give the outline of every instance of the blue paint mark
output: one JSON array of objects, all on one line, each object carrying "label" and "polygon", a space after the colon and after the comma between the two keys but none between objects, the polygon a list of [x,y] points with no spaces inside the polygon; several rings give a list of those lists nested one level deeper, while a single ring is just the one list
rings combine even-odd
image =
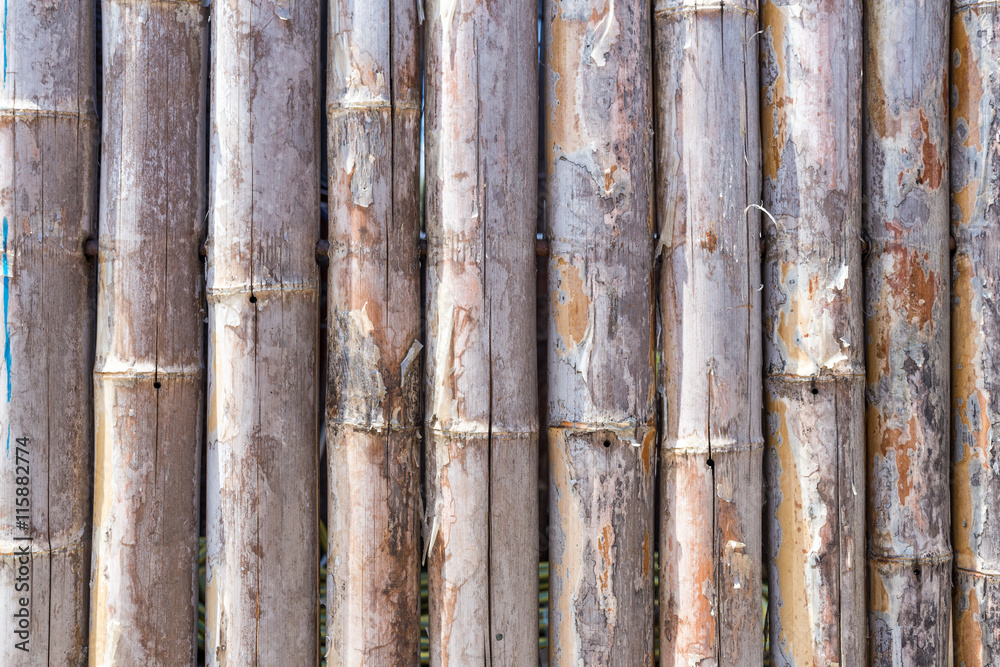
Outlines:
[{"label": "blue paint mark", "polygon": [[10,434],[10,428],[8,428],[7,436],[6,441],[6,449],[8,456],[9,454]]},{"label": "blue paint mark", "polygon": [[7,387],[7,403],[10,403],[12,396],[11,366],[12,362],[10,330],[8,317],[9,309],[10,275],[8,260],[8,220],[4,216],[2,231],[2,263],[3,285],[3,312],[5,339],[5,348],[4,353]]}]

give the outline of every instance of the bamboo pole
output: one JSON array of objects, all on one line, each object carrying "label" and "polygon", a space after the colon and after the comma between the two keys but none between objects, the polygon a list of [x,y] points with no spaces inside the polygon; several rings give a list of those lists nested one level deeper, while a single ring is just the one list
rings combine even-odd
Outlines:
[{"label": "bamboo pole", "polygon": [[948,2],[870,0],[866,3],[865,100],[865,229],[870,245],[865,261],[868,488],[869,657],[872,665],[946,665],[951,627],[951,573],[949,463],[949,256],[947,132]]},{"label": "bamboo pole", "polygon": [[103,4],[104,87],[97,349],[95,370],[96,458],[94,513],[94,549],[90,647],[90,665],[193,665],[197,647],[199,467],[203,420],[203,296],[199,244],[204,234],[206,13],[200,2],[149,3],[106,0]]},{"label": "bamboo pole", "polygon": [[860,0],[833,3],[822,0],[766,0],[761,4],[763,199],[770,216],[765,225],[764,302],[766,538],[765,557],[769,583],[770,649],[775,665],[831,664],[860,665],[865,663],[864,476],[864,342],[862,324],[860,154],[862,24]]},{"label": "bamboo pole", "polygon": [[330,185],[329,390],[326,413],[329,450],[329,519],[327,662],[333,665],[413,667],[420,659],[420,525],[421,517],[419,429],[422,345],[420,341],[419,175],[420,89],[418,10],[416,0],[334,0],[331,5],[328,79],[329,181]]},{"label": "bamboo pole", "polygon": [[312,665],[318,661],[317,408],[318,272],[315,255],[319,231],[320,0],[252,0],[212,3],[212,85],[210,183],[211,196],[207,256],[209,320],[206,660],[209,665]]},{"label": "bamboo pole", "polygon": [[426,108],[427,351],[425,432],[427,439],[427,537],[430,607],[430,656],[433,667],[487,664],[522,667],[538,660],[536,463],[538,434],[535,332],[535,241],[537,174],[537,4],[533,1],[435,0],[426,4]]},{"label": "bamboo pole", "polygon": [[547,233],[549,238],[548,431],[550,472],[550,665],[649,665],[653,654],[652,566],[655,457],[652,277],[652,193],[649,22],[647,0],[557,0],[546,5],[543,19],[546,111]]},{"label": "bamboo pole", "polygon": [[1000,2],[961,0],[954,3],[951,30],[950,148],[951,230],[956,245],[952,266],[952,338],[951,343],[953,452],[952,457],[952,532],[955,572],[954,609],[954,664],[967,667],[984,667],[995,663],[1000,655],[1000,506],[1000,478],[997,474],[998,447],[994,427],[1000,420],[1000,371],[995,360],[1000,357],[996,334],[1000,325],[994,302],[1000,288],[1000,222],[996,205],[1000,174],[996,166],[998,121],[994,110],[1000,102]]},{"label": "bamboo pole", "polygon": [[696,0],[657,0],[654,30],[657,113],[657,208],[663,266],[659,291],[662,326],[662,389],[665,424],[662,441],[660,581],[660,664],[665,666],[702,664],[755,665],[761,664],[761,507],[762,499],[760,229],[760,212],[751,206],[760,202],[760,154],[756,0],[731,0],[710,5]]},{"label": "bamboo pole", "polygon": [[0,665],[83,665],[86,660],[91,517],[90,506],[92,415],[90,378],[94,332],[94,273],[82,250],[94,230],[97,125],[94,110],[94,3],[66,1],[53,9],[29,2],[11,3],[4,14],[3,72],[0,84],[0,188],[3,348],[0,358],[0,442],[5,456],[0,486]]}]

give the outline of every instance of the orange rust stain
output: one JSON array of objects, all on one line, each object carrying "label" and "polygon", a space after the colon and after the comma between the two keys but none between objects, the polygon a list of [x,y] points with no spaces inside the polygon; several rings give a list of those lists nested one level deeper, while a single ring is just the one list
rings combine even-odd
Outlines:
[{"label": "orange rust stain", "polygon": [[564,342],[566,352],[573,350],[583,341],[586,335],[591,301],[585,291],[582,276],[582,269],[574,266],[563,257],[559,257],[556,262],[556,267],[559,277],[559,287],[552,295],[552,308],[557,331]]},{"label": "orange rust stain", "polygon": [[[874,405],[869,405],[866,423],[869,463],[869,470],[875,470],[874,463],[877,457],[885,459],[890,451],[894,453],[894,457],[897,473],[897,492],[898,502],[905,506],[913,487],[912,477],[919,476],[920,471],[915,471],[911,477],[911,461],[910,452],[922,439],[922,432],[920,420],[916,414],[910,417],[905,430],[887,426],[881,412]],[[869,484],[875,485],[875,481],[870,479]],[[876,509],[871,507],[871,512]]]},{"label": "orange rust stain", "polygon": [[916,179],[917,184],[922,185],[926,184],[929,189],[934,190],[940,188],[944,164],[940,158],[937,146],[930,141],[928,120],[921,109],[919,115],[923,135],[922,154],[923,166]]},{"label": "orange rust stain", "polygon": [[957,436],[960,431],[972,436],[973,445],[966,444],[960,460],[953,462],[952,483],[952,513],[953,539],[957,566],[971,568],[975,565],[970,539],[974,521],[973,495],[970,480],[979,472],[987,472],[988,435],[991,428],[987,410],[980,408],[978,422],[973,423],[969,405],[974,402],[985,408],[986,400],[979,386],[978,365],[979,347],[976,339],[981,322],[974,309],[974,295],[973,280],[975,275],[973,263],[967,255],[960,253],[955,256],[955,280],[953,286],[954,299],[951,346],[952,360],[952,400],[956,410],[953,426]]},{"label": "orange rust stain", "polygon": [[787,62],[785,54],[787,19],[782,9],[775,5],[772,0],[767,0],[761,10],[761,25],[770,30],[778,72],[769,96],[765,95],[762,102],[763,108],[761,113],[762,133],[763,140],[762,146],[764,173],[766,178],[776,178],[781,165],[781,156],[788,138],[787,119],[787,106],[794,101],[787,93]]},{"label": "orange rust stain", "polygon": [[[958,612],[959,606],[955,604],[956,618],[955,654],[957,664],[970,666],[983,664],[983,649],[982,644],[984,627],[980,618],[980,603],[974,583],[974,579],[966,574],[970,584],[968,594],[968,608],[963,612]],[[961,584],[956,591],[956,597],[964,595]]]},{"label": "orange rust stain", "polygon": [[963,145],[969,147],[981,148],[979,133],[979,107],[983,92],[982,78],[975,61],[964,19],[969,13],[958,13],[953,20],[951,35],[952,61],[958,65],[952,67],[951,82],[957,92],[957,99],[951,114],[951,127],[953,131],[958,120],[964,119],[970,131]]},{"label": "orange rust stain", "polygon": [[700,244],[701,248],[706,250],[710,253],[714,253],[717,247],[718,238],[713,229],[709,229],[701,240]]},{"label": "orange rust stain", "polygon": [[647,530],[645,533],[643,547],[643,561],[642,570],[644,576],[649,576],[650,572],[650,554],[649,533]]},{"label": "orange rust stain", "polygon": [[932,314],[938,290],[937,277],[933,271],[925,271],[924,264],[929,258],[928,253],[911,252],[908,248],[898,246],[886,250],[885,254],[894,256],[893,270],[886,276],[886,282],[893,296],[893,301],[902,306],[909,321],[920,327],[930,324],[933,329]]},{"label": "orange rust stain", "polygon": [[978,179],[973,179],[963,189],[952,192],[952,202],[959,207],[961,214],[958,223],[965,225],[970,221],[978,198],[978,193],[981,181]]},{"label": "orange rust stain", "polygon": [[584,146],[581,118],[577,110],[577,102],[583,46],[589,21],[576,18],[567,18],[560,12],[550,24],[550,40],[548,65],[555,78],[553,99],[548,101],[546,114],[547,143],[547,172],[551,175],[555,167],[557,147],[560,154],[573,153]]},{"label": "orange rust stain", "polygon": [[612,165],[609,169],[605,170],[604,176],[605,182],[604,187],[605,191],[610,191],[614,183],[614,174],[617,170],[617,165]]},{"label": "orange rust stain", "polygon": [[653,444],[655,440],[656,433],[655,429],[649,429],[643,439],[641,456],[643,462],[644,470],[647,474],[651,471],[652,463]]},{"label": "orange rust stain", "polygon": [[804,529],[807,521],[805,503],[795,460],[787,418],[788,406],[784,398],[768,397],[767,412],[777,416],[779,425],[776,439],[771,435],[769,443],[781,464],[780,487],[783,498],[775,510],[775,517],[782,527],[782,537],[774,563],[778,572],[778,586],[772,588],[772,595],[781,595],[773,600],[781,620],[781,634],[779,641],[786,655],[793,658],[795,664],[812,665],[817,663],[816,647],[813,640],[814,634],[811,619],[809,600],[810,582],[807,573],[813,569],[809,559],[811,538]]},{"label": "orange rust stain", "polygon": [[605,525],[602,530],[602,534],[598,538],[598,549],[602,558],[603,568],[599,563],[597,566],[599,571],[597,575],[597,580],[604,597],[610,596],[612,592],[612,584],[611,577],[614,570],[614,565],[613,554],[610,552],[614,542],[614,534],[611,525]]}]

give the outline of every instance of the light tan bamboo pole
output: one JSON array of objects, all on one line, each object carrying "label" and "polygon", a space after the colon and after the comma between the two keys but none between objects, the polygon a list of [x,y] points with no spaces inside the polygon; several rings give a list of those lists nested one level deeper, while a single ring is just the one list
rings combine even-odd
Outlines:
[{"label": "light tan bamboo pole", "polygon": [[955,554],[954,627],[954,664],[963,667],[987,667],[1000,659],[1000,501],[1000,477],[997,464],[1000,447],[996,441],[996,426],[1000,421],[1000,347],[997,335],[1000,330],[1000,317],[995,304],[1000,288],[1000,221],[996,207],[1000,177],[997,162],[998,119],[994,110],[1000,103],[1000,2],[959,0],[953,6],[949,60],[951,67],[950,106],[950,145],[951,229],[956,247],[952,266],[951,377],[953,441],[952,464],[952,536]]},{"label": "light tan bamboo pole", "polygon": [[865,259],[868,495],[869,658],[872,665],[946,665],[951,628],[951,577],[949,466],[949,339],[948,118],[947,95],[949,3],[943,2],[867,0],[865,14],[865,231],[871,245]]},{"label": "light tan bamboo pole", "polygon": [[420,341],[419,191],[420,65],[417,0],[334,0],[331,5],[327,98],[330,201],[329,384],[326,414],[329,449],[329,515],[327,661],[333,665],[413,667],[420,659],[420,536],[421,516],[419,431],[422,345]]},{"label": "light tan bamboo pole", "polygon": [[760,154],[756,0],[707,3],[696,0],[657,0],[654,30],[657,113],[657,205],[662,269],[659,293],[662,322],[661,388],[665,425],[662,442],[660,581],[660,664],[665,666],[761,664],[761,506],[762,500],[760,226]]},{"label": "light tan bamboo pole", "polygon": [[532,0],[432,0],[426,6],[425,142],[426,166],[427,293],[426,518],[430,607],[430,656],[433,667],[489,664],[522,667],[538,660],[537,573],[537,380],[535,334],[535,245],[537,174],[537,4]]},{"label": "light tan bamboo pole", "polygon": [[203,291],[199,245],[204,234],[205,190],[205,130],[207,54],[206,12],[200,2],[153,3],[106,0],[103,4],[104,89],[97,348],[95,382],[96,454],[90,665],[193,665],[196,655],[197,573],[200,447],[203,430]]},{"label": "light tan bamboo pole", "polygon": [[765,221],[764,302],[766,539],[765,558],[769,581],[770,649],[775,665],[864,664],[866,656],[864,530],[864,374],[862,313],[860,152],[862,35],[861,0],[827,1],[765,0],[761,5],[763,204],[770,215]]},{"label": "light tan bamboo pole", "polygon": [[651,98],[648,0],[557,0],[546,5],[544,18],[546,208],[549,243],[548,426],[550,473],[550,666],[649,664],[653,654],[652,564],[655,460],[654,375],[653,367]]},{"label": "light tan bamboo pole", "polygon": [[209,329],[207,522],[208,530],[205,660],[210,665],[313,665],[318,661],[317,400],[318,277],[315,252],[319,234],[320,0],[248,0],[213,3],[210,188],[207,282]]},{"label": "light tan bamboo pole", "polygon": [[83,0],[48,7],[26,1],[4,5],[2,80],[0,84],[0,214],[2,229],[0,253],[2,338],[0,362],[0,446],[4,460],[0,489],[0,665],[81,665],[86,663],[91,514],[90,505],[92,422],[91,366],[94,335],[94,273],[84,254],[84,243],[94,232],[97,122],[94,107],[94,3]]}]

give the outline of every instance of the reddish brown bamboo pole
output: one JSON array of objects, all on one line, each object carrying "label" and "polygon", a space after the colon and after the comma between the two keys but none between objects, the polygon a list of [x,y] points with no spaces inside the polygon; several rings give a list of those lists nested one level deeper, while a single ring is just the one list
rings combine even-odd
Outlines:
[{"label": "reddish brown bamboo pole", "polygon": [[694,0],[657,0],[654,30],[657,113],[657,205],[662,267],[659,295],[662,320],[661,383],[665,424],[662,442],[660,581],[660,665],[674,667],[700,664],[759,665],[761,661],[761,504],[762,500],[760,226],[760,154],[756,0],[729,0],[710,4]]},{"label": "reddish brown bamboo pole", "polygon": [[546,110],[547,234],[549,238],[548,430],[550,473],[550,666],[649,664],[653,656],[652,571],[655,446],[652,285],[652,187],[648,1],[557,0],[545,5],[544,28],[546,83]]},{"label": "reddish brown bamboo pole", "polygon": [[430,656],[434,667],[488,664],[520,667],[538,660],[536,463],[538,430],[535,331],[535,241],[537,173],[537,6],[533,0],[435,0],[426,4],[426,162],[427,296],[427,537],[430,607]]},{"label": "reddish brown bamboo pole", "polygon": [[206,661],[210,665],[312,665],[318,661],[317,409],[318,270],[314,253],[319,234],[320,0],[247,0],[213,3],[211,206],[207,250],[209,321]]},{"label": "reddish brown bamboo pole", "polygon": [[865,229],[870,245],[865,261],[868,491],[869,658],[873,666],[946,665],[951,627],[951,569],[949,479],[949,266],[947,130],[947,65],[949,8],[946,2],[870,0],[866,3],[865,78]]},{"label": "reddish brown bamboo pole", "polygon": [[199,245],[204,233],[205,191],[205,78],[207,70],[206,11],[200,2],[149,3],[106,0],[103,4],[104,87],[97,351],[95,371],[96,457],[90,665],[192,665],[196,659],[197,575],[200,446],[203,432],[203,294]]},{"label": "reddish brown bamboo pole", "polygon": [[97,124],[94,109],[94,3],[82,0],[49,7],[27,1],[5,5],[3,20],[3,69],[0,84],[0,190],[3,353],[0,357],[0,437],[4,461],[0,485],[0,665],[81,665],[86,663],[88,592],[91,534],[92,388],[90,377],[94,336],[94,273],[83,252],[83,244],[94,232]]},{"label": "reddish brown bamboo pole", "polygon": [[766,0],[761,4],[763,192],[764,206],[772,217],[765,224],[764,302],[766,437],[765,459],[767,544],[764,555],[769,577],[770,648],[775,665],[865,664],[864,462],[864,374],[862,314],[860,156],[862,24],[860,0]]},{"label": "reddish brown bamboo pole", "polygon": [[952,536],[955,554],[954,627],[954,664],[965,667],[986,667],[1000,659],[1000,493],[997,459],[1000,449],[996,441],[996,426],[1000,421],[1000,347],[997,335],[1000,330],[1000,316],[994,303],[1000,290],[1000,222],[996,205],[1000,186],[997,139],[1000,121],[994,110],[1000,103],[1000,2],[960,0],[954,3],[951,31],[950,142],[951,229],[956,248],[953,261],[951,372],[953,442],[952,463]]},{"label": "reddish brown bamboo pole", "polygon": [[420,341],[419,198],[420,65],[417,0],[335,0],[331,5],[328,80],[329,181],[330,185],[329,380],[326,413],[329,450],[329,515],[327,660],[330,665],[411,667],[420,661],[420,523],[421,519],[419,426],[422,346]]}]

